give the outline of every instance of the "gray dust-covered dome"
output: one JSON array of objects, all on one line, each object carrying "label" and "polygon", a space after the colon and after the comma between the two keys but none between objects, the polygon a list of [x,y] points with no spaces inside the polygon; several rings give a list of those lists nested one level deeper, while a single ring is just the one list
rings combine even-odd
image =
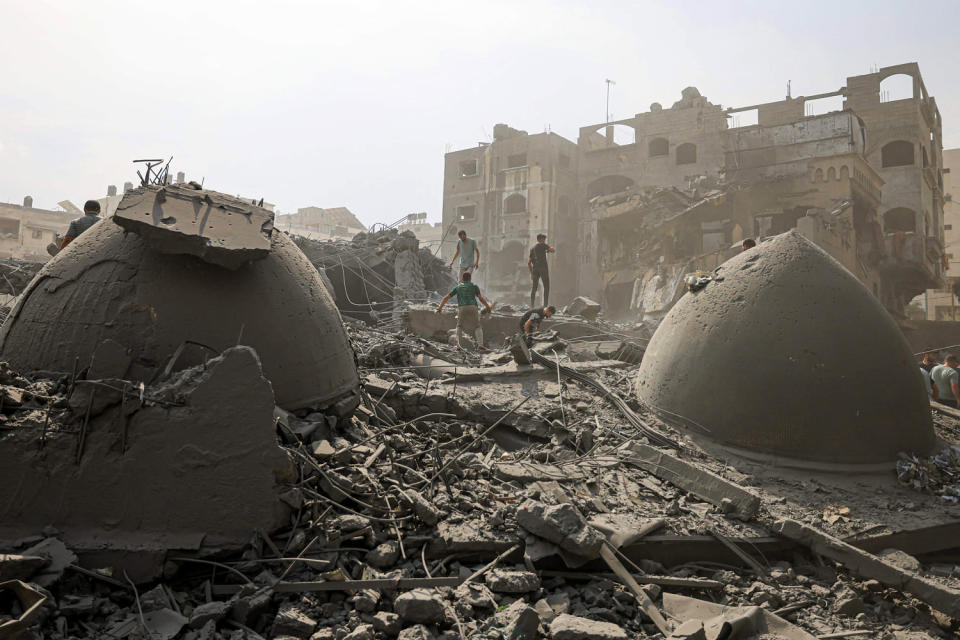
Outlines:
[{"label": "gray dust-covered dome", "polygon": [[649,343],[637,377],[637,397],[674,420],[713,441],[744,450],[810,462],[864,464],[892,462],[900,451],[927,453],[934,447],[935,439],[926,391],[908,345],[891,316],[861,282],[828,254],[793,230],[733,257],[719,268],[718,278],[699,291],[685,294],[664,319]]},{"label": "gray dust-covered dome", "polygon": [[110,338],[131,350],[135,361],[127,376],[133,379],[148,377],[164,367],[180,348],[177,369],[214,356],[195,343],[220,351],[241,343],[257,350],[266,377],[271,381],[278,405],[288,409],[322,406],[357,389],[358,376],[340,315],[315,268],[285,234],[274,232],[264,236],[266,244],[259,257],[232,269],[208,262],[197,256],[157,251],[140,234],[123,230],[113,219],[104,219],[84,233],[45,266],[24,292],[0,330],[0,357],[20,371],[42,370],[71,371],[78,357],[81,369],[89,364],[100,342]]}]

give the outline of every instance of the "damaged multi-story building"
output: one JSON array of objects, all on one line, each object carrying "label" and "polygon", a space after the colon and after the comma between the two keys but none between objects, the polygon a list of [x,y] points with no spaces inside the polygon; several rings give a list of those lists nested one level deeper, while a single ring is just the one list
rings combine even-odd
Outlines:
[{"label": "damaged multi-story building", "polygon": [[683,90],[681,99],[668,108],[656,104],[631,118],[581,127],[576,145],[554,133],[531,135],[499,125],[492,143],[446,154],[443,218],[445,228],[463,228],[478,239],[491,267],[484,275],[490,295],[523,300],[529,288],[525,267],[526,253],[538,232],[547,233],[557,253],[551,266],[557,303],[578,294],[603,299],[608,316],[661,318],[682,292],[685,273],[713,269],[734,254],[745,237],[761,239],[795,228],[822,247],[862,281],[894,315],[903,317],[905,305],[916,295],[941,285],[944,269],[942,123],[935,99],[928,94],[917,64],[911,62],[848,78],[845,85],[834,91],[730,109],[710,101],[692,86]]}]

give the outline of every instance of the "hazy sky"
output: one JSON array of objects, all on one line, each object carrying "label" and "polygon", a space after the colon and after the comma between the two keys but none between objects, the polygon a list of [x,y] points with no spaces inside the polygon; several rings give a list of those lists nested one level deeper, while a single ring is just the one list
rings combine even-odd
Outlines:
[{"label": "hazy sky", "polygon": [[217,190],[265,198],[286,213],[307,205],[350,207],[365,223],[394,221],[413,211],[427,211],[431,220],[440,220],[443,152],[488,140],[497,121],[535,133],[547,128],[575,141],[580,126],[604,121],[605,77],[615,80],[610,107],[615,119],[645,111],[654,100],[669,106],[689,84],[716,103],[736,107],[783,98],[789,79],[795,96],[841,88],[847,76],[868,73],[872,67],[917,61],[944,118],[944,146],[960,146],[959,1],[938,1],[679,1],[568,2],[479,0],[459,2],[247,0],[0,0],[0,200],[19,203],[29,193],[40,208],[105,195],[106,186],[135,180],[133,158],[174,156],[173,167]]}]

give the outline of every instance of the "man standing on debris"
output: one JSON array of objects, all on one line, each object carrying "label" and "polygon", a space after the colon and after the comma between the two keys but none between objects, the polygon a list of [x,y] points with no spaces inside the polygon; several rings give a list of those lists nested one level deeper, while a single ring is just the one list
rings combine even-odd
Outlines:
[{"label": "man standing on debris", "polygon": [[554,306],[546,306],[548,307],[529,309],[521,318],[520,325],[522,333],[529,345],[532,334],[538,330],[543,319],[551,317],[555,314],[556,310]]},{"label": "man standing on debris", "polygon": [[931,383],[936,386],[939,403],[952,407],[960,409],[960,372],[956,369],[960,363],[957,357],[951,354],[946,356],[944,363],[936,366],[930,371]]},{"label": "man standing on debris", "polygon": [[73,240],[100,220],[100,215],[101,208],[99,203],[95,200],[88,200],[84,206],[84,216],[73,220],[69,225],[67,233],[60,246],[61,251],[69,245]]},{"label": "man standing on debris", "polygon": [[472,282],[472,274],[468,270],[461,275],[461,282],[444,297],[437,308],[437,313],[441,312],[446,303],[456,294],[458,304],[457,337],[458,349],[462,349],[463,331],[473,331],[478,349],[484,349],[483,332],[480,324],[478,299],[484,304],[488,312],[492,311],[492,307],[483,297],[478,286]]},{"label": "man standing on debris", "polygon": [[476,240],[467,237],[467,232],[462,229],[458,233],[459,239],[457,245],[457,249],[451,261],[450,266],[452,269],[454,263],[459,255],[460,261],[458,278],[461,279],[464,273],[471,273],[479,267],[480,252]]},{"label": "man standing on debris", "polygon": [[548,305],[550,285],[549,274],[546,253],[555,253],[555,249],[546,243],[546,235],[541,233],[537,235],[537,244],[530,250],[528,262],[528,268],[530,272],[532,281],[531,298],[531,308],[535,305],[539,281],[543,281],[543,305]]},{"label": "man standing on debris", "polygon": [[920,367],[928,372],[932,371],[933,368],[938,365],[936,352],[928,352],[923,355],[922,363],[920,363]]}]

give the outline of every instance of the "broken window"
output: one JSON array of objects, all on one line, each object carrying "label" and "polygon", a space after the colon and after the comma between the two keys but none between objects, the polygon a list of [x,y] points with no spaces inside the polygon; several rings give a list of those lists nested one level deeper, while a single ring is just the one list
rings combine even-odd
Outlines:
[{"label": "broken window", "polygon": [[609,195],[622,192],[631,187],[635,183],[632,179],[619,175],[613,175],[611,176],[605,176],[598,178],[590,183],[587,190],[588,194],[588,199],[593,198],[598,196]]},{"label": "broken window", "polygon": [[736,128],[752,126],[759,124],[759,109],[750,109],[742,111],[736,112],[730,115],[731,120],[730,124],[730,128]]},{"label": "broken window", "polygon": [[478,164],[476,159],[472,159],[459,162],[459,173],[460,177],[469,177],[476,176],[478,172]]},{"label": "broken window", "polygon": [[505,199],[504,204],[504,214],[518,214],[526,212],[527,208],[527,202],[525,197],[521,194],[512,194]]},{"label": "broken window", "polygon": [[527,165],[527,156],[526,152],[521,154],[509,155],[507,159],[507,168],[515,168],[522,167]]},{"label": "broken window", "polygon": [[13,218],[0,218],[0,238],[17,238],[19,235],[20,220]]},{"label": "broken window", "polygon": [[665,156],[669,154],[669,141],[665,138],[654,138],[648,143],[649,157]]},{"label": "broken window", "polygon": [[909,166],[914,164],[914,146],[912,142],[901,140],[888,143],[882,147],[881,154],[881,164],[882,168],[902,166]]},{"label": "broken window", "polygon": [[38,239],[38,240],[43,238],[43,231],[38,229],[34,229],[33,231],[32,229],[32,238],[34,239]]},{"label": "broken window", "polygon": [[697,148],[695,144],[691,143],[685,143],[676,147],[676,165],[692,164],[697,162]]},{"label": "broken window", "polygon": [[467,205],[463,206],[459,206],[456,211],[458,220],[463,221],[471,221],[476,219],[476,205]]},{"label": "broken window", "polygon": [[883,215],[884,223],[884,229],[886,233],[903,232],[914,232],[916,229],[916,213],[911,209],[902,207],[889,210]]}]

